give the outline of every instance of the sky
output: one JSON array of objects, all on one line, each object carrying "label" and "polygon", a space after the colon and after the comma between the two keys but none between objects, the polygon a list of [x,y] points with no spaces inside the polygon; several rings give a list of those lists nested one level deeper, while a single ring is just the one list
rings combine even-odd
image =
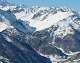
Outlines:
[{"label": "sky", "polygon": [[37,6],[44,6],[53,7],[51,6],[58,7],[66,7],[74,9],[77,11],[80,11],[80,0],[9,0],[7,1],[13,4],[20,5],[25,5],[26,7]]}]

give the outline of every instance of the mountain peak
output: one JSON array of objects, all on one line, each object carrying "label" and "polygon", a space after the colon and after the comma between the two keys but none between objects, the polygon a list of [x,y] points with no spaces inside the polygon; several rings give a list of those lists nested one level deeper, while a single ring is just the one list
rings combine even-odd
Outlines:
[{"label": "mountain peak", "polygon": [[[16,12],[18,13],[15,13],[15,15],[17,18],[18,19],[25,20],[23,21],[28,21],[30,26],[37,28],[36,29],[36,31],[43,30],[50,27],[55,24],[59,21],[64,20],[62,19],[67,19],[68,17],[73,15],[74,14],[71,9],[67,8],[63,8],[49,7],[39,7],[38,6],[34,7],[25,9],[25,11],[21,11],[20,13]],[[34,22],[35,22],[35,23],[34,24]]]}]

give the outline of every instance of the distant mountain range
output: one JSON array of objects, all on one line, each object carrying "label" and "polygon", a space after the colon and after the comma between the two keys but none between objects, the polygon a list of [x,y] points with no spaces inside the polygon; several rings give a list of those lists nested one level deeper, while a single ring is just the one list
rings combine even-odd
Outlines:
[{"label": "distant mountain range", "polygon": [[25,8],[21,6],[9,5],[9,3],[5,0],[0,0],[0,61],[3,63],[52,63],[71,63],[79,63],[80,61],[80,28],[80,14],[77,12],[69,8],[57,7],[42,7],[34,6],[30,8]]}]

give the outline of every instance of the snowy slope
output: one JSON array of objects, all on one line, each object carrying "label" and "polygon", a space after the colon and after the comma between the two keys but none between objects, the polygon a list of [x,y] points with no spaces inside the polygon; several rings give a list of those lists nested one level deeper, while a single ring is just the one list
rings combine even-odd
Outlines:
[{"label": "snowy slope", "polygon": [[[48,10],[47,10],[47,8],[45,10],[44,7],[43,8],[40,8],[36,12],[33,12],[33,13],[30,12],[30,13],[28,13],[26,14],[27,11],[22,11],[23,12],[15,13],[16,16],[17,17],[17,19],[22,19],[22,20],[26,20],[29,21],[29,25],[36,28],[36,31],[39,31],[39,30],[44,30],[45,28],[49,28],[50,26],[55,25],[58,21],[68,18],[69,16],[73,15],[73,13],[69,11],[67,12],[67,11],[66,12],[62,12],[62,11],[57,11],[58,12],[53,14],[54,11],[56,11],[53,9],[53,12],[49,11],[50,9],[48,8]],[[32,19],[34,16],[36,16],[37,14],[39,14],[35,19]],[[41,16],[39,16],[40,14],[43,14]],[[31,11],[33,11],[32,9]],[[46,12],[46,11],[48,11]],[[49,12],[47,13],[47,12]],[[42,12],[41,12],[42,11]],[[39,17],[38,17],[39,16]],[[34,23],[35,22],[35,23]]]}]

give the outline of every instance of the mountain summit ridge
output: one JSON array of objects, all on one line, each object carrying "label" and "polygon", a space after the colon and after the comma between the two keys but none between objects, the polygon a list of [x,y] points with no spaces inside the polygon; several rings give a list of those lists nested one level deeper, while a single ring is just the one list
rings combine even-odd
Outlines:
[{"label": "mountain summit ridge", "polygon": [[[79,47],[80,43],[79,44],[80,40],[80,38],[79,40],[80,34],[80,17],[79,13],[74,11],[69,8],[65,8],[49,7],[38,7],[24,8],[20,6],[7,5],[7,6],[0,5],[0,33],[3,34],[4,39],[8,42],[10,42],[18,47],[17,42],[21,44],[26,43],[23,45],[30,44],[28,45],[32,47],[32,49],[33,49],[39,54],[46,57],[51,59],[53,63],[54,63],[56,59],[57,62],[65,62],[63,63],[70,61],[70,60],[73,56],[75,58],[72,60],[76,60],[80,59],[80,56],[79,57],[76,55],[80,55],[80,45]],[[26,48],[22,46],[18,48],[21,49],[19,50]],[[25,53],[23,50],[22,53]],[[45,60],[45,61],[46,62],[48,59]],[[25,59],[27,58],[22,57]],[[21,48],[22,47],[24,48]],[[43,61],[44,63],[44,60]]]}]

